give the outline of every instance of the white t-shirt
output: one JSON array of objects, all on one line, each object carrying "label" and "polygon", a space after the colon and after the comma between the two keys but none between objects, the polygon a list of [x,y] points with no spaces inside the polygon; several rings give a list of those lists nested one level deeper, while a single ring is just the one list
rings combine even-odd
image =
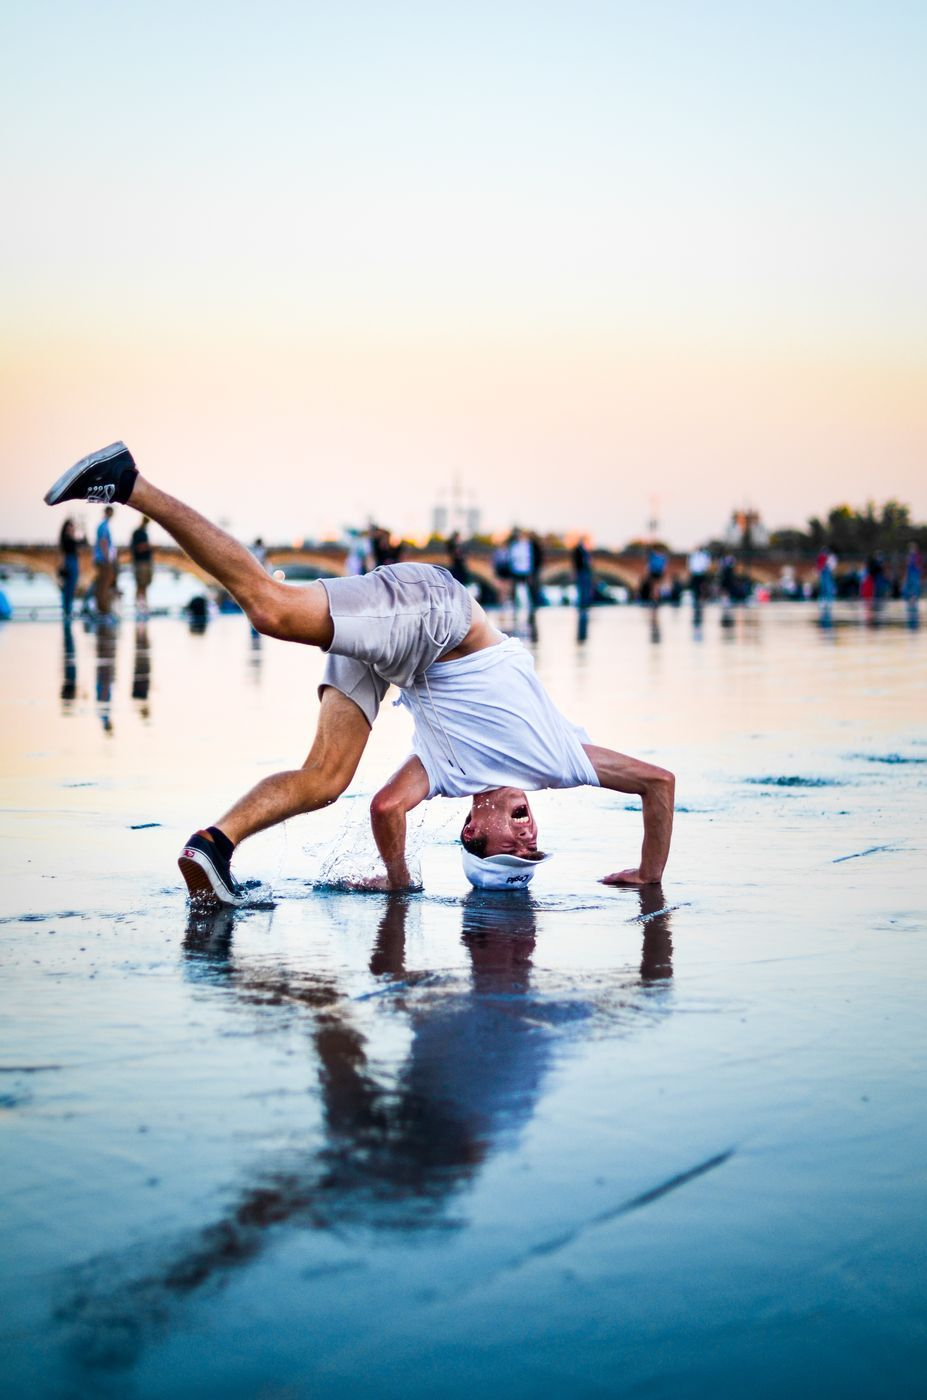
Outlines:
[{"label": "white t-shirt", "polygon": [[401,703],[411,711],[414,722],[413,751],[426,770],[430,786],[428,796],[461,797],[507,785],[528,790],[600,784],[582,745],[590,740],[584,730],[569,723],[555,707],[535,675],[533,659],[518,639],[508,638],[504,642],[452,661],[436,662],[410,686],[400,691]]}]

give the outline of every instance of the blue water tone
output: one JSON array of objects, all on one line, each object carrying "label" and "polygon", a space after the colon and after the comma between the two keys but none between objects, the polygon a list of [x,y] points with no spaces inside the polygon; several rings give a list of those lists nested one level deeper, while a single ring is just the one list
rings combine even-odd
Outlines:
[{"label": "blue water tone", "polygon": [[366,803],[407,752],[406,717],[384,705],[348,800],[254,838],[235,857],[255,902],[226,913],[188,908],[174,861],[185,838],[257,778],[306,754],[322,660],[302,648],[253,641],[243,617],[220,617],[198,636],[174,618],[122,626],[113,645],[81,631],[67,648],[51,623],[14,623],[0,633],[5,690],[0,697],[0,1016],[0,1338],[5,1392],[16,1397],[315,1397],[628,1396],[879,1396],[919,1394],[927,1352],[923,1322],[927,1173],[923,768],[860,757],[916,753],[927,691],[923,632],[814,629],[807,610],[787,608],[693,618],[683,609],[653,619],[630,607],[593,613],[583,643],[567,608],[539,614],[536,665],[559,705],[603,743],[665,763],[677,772],[681,813],[663,886],[622,891],[598,880],[635,860],[641,838],[638,806],[596,791],[539,794],[533,802],[545,847],[553,852],[526,894],[476,894],[463,881],[456,846],[464,804],[433,802],[414,814],[410,841],[424,887],[413,895],[349,894],[332,883],[377,870]]}]

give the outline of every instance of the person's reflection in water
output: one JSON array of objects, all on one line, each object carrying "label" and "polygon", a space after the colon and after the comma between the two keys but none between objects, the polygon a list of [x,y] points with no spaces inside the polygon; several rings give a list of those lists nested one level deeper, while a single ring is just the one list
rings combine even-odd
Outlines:
[{"label": "person's reflection in water", "polygon": [[262,635],[252,627],[250,631],[250,646],[247,663],[250,679],[256,684],[260,684],[262,673],[263,658],[262,643]]},{"label": "person's reflection in water", "polygon": [[96,626],[96,695],[98,712],[104,731],[109,734],[113,733],[111,709],[113,683],[115,676],[116,632],[114,627],[101,621]]},{"label": "person's reflection in water", "polygon": [[670,914],[666,910],[665,899],[661,885],[648,885],[639,888],[640,917],[644,930],[640,970],[641,984],[646,987],[668,982],[672,977],[672,940]]},{"label": "person's reflection in water", "polygon": [[72,712],[77,690],[77,677],[76,650],[71,622],[68,617],[63,624],[63,659],[62,682],[60,694],[63,712],[68,713]]},{"label": "person's reflection in water", "polygon": [[139,703],[139,713],[146,720],[150,717],[149,697],[151,674],[151,654],[147,623],[143,621],[135,623],[135,646],[132,691],[132,698]]},{"label": "person's reflection in water", "polygon": [[[58,1313],[73,1326],[79,1349],[97,1366],[108,1336],[119,1336],[120,1365],[131,1364],[151,1333],[186,1298],[255,1260],[283,1228],[309,1230],[415,1231],[464,1227],[453,1205],[499,1148],[511,1147],[535,1113],[546,1075],[567,1034],[585,1035],[592,1017],[621,1033],[647,1025],[638,1013],[657,996],[660,1005],[672,974],[672,941],[660,886],[639,889],[643,943],[639,975],[625,966],[607,986],[598,972],[591,987],[564,991],[562,978],[552,987],[533,967],[538,911],[529,893],[472,891],[463,902],[461,937],[469,959],[469,973],[408,967],[406,925],[414,901],[402,893],[386,896],[368,962],[378,985],[360,997],[346,997],[334,976],[234,957],[233,932],[241,911],[190,915],[183,944],[186,971],[201,995],[252,1007],[265,1034],[270,1013],[308,1012],[322,1109],[323,1141],[292,1135],[289,1144],[270,1153],[221,1216],[167,1245],[153,1241],[144,1264],[137,1248],[125,1265],[132,1277],[119,1279],[115,1256],[76,1272],[71,1301]],[[397,1014],[405,1017],[409,1046],[397,1066],[392,1052]],[[384,1044],[373,1038],[384,1027]]]},{"label": "person's reflection in water", "polygon": [[648,609],[650,617],[650,640],[652,644],[659,644],[661,641],[661,632],[658,605],[653,603]]}]

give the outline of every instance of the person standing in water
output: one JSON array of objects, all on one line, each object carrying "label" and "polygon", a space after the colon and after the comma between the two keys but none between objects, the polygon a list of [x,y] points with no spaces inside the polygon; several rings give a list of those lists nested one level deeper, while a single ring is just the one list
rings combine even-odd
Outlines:
[{"label": "person standing in water", "polygon": [[59,568],[59,579],[61,587],[63,616],[67,623],[72,617],[80,569],[79,550],[87,542],[72,516],[65,519],[59,538],[59,546],[61,553]]},{"label": "person standing in water", "polygon": [[140,523],[131,536],[130,547],[136,587],[136,615],[144,619],[148,616],[147,592],[152,580],[153,573],[152,564],[152,552],[147,529],[149,522],[147,517],[143,516]]}]

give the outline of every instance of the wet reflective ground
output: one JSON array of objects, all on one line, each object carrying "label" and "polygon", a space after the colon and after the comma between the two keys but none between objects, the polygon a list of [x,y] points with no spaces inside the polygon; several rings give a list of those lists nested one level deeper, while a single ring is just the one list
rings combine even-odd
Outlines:
[{"label": "wet reflective ground", "polygon": [[331,809],[255,839],[241,851],[240,873],[269,882],[255,908],[210,920],[188,918],[174,861],[181,840],[262,774],[300,760],[309,742],[321,659],[306,650],[255,640],[241,617],[218,618],[199,636],[173,618],[99,634],[28,622],[1,629],[0,958],[2,962],[0,1351],[6,1392],[16,1396],[655,1396],[908,1395],[920,1390],[925,1359],[925,807],[927,766],[925,637],[891,613],[874,629],[848,610],[821,631],[810,608],[783,606],[694,623],[689,611],[596,610],[581,644],[569,610],[538,614],[537,665],[559,704],[600,742],[666,763],[678,772],[678,829],[664,887],[639,893],[600,887],[595,877],[636,860],[641,821],[632,801],[592,790],[537,799],[543,842],[556,852],[525,897],[467,894],[453,845],[464,804],[432,802],[416,830],[426,891],[407,898],[347,894],[319,884],[373,868],[365,798],[406,753],[407,717],[385,706],[351,795]]}]

